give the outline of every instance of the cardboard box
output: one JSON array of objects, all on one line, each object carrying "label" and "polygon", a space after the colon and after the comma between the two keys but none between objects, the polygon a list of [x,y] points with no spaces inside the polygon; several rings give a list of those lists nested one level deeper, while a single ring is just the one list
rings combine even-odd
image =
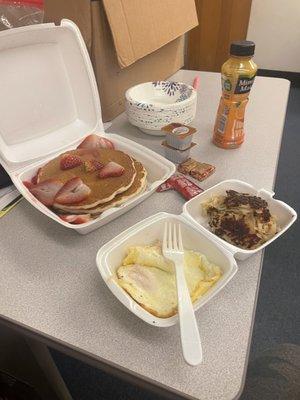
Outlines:
[{"label": "cardboard box", "polygon": [[97,1],[83,0],[45,0],[45,22],[58,22],[63,18],[68,18],[72,20],[79,26],[90,53],[98,85],[101,102],[103,121],[109,121],[124,111],[125,100],[124,95],[126,90],[130,87],[141,82],[165,79],[182,67],[184,62],[184,33],[191,29],[198,24],[194,0],[127,0],[101,0]]}]

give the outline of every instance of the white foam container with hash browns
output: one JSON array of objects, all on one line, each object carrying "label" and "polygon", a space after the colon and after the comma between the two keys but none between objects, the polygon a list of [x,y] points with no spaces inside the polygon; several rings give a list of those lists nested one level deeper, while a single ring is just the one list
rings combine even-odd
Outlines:
[{"label": "white foam container with hash browns", "polygon": [[[60,25],[56,26],[52,23],[21,27],[0,32],[0,85],[1,89],[0,104],[0,162],[9,174],[18,190],[33,206],[53,220],[69,229],[73,229],[82,234],[86,234],[118,217],[151,195],[161,183],[174,173],[175,165],[156,153],[134,142],[115,134],[105,134],[102,120],[100,100],[93,70],[86,47],[78,27],[70,20],[62,20]],[[30,179],[34,176],[38,168],[61,153],[71,149],[75,149],[84,138],[93,132],[112,141],[118,150],[122,150],[142,163],[147,170],[147,189],[120,207],[114,207],[102,213],[99,217],[84,224],[73,225],[64,221],[35,198],[21,182]]]},{"label": "white foam container with hash browns", "polygon": [[[183,212],[191,221],[199,226],[204,233],[219,243],[233,254],[236,259],[240,260],[244,260],[266,247],[280,236],[297,220],[297,212],[287,204],[282,201],[272,198],[275,194],[274,192],[263,189],[257,189],[253,186],[245,182],[234,179],[230,179],[221,182],[206,190],[202,193],[185,203],[183,208]],[[252,250],[247,250],[231,244],[214,234],[209,228],[207,216],[203,215],[200,204],[214,196],[225,195],[227,190],[234,190],[238,192],[246,193],[260,197],[267,201],[270,213],[275,216],[279,229],[277,233],[273,237],[257,248]]]}]

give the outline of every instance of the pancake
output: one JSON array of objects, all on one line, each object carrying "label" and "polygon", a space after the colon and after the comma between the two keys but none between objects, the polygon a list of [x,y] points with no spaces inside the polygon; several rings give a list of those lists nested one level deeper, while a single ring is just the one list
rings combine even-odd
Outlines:
[{"label": "pancake", "polygon": [[147,182],[146,180],[147,172],[141,163],[135,160],[134,161],[134,165],[137,173],[133,182],[129,189],[122,193],[116,195],[114,199],[111,200],[106,203],[99,205],[94,208],[85,209],[77,210],[72,210],[67,206],[60,205],[55,207],[56,209],[64,212],[71,212],[74,214],[84,214],[86,213],[94,215],[99,214],[104,211],[115,206],[119,206],[138,194],[144,191],[146,187]]},{"label": "pancake", "polygon": [[[40,169],[37,179],[38,183],[42,182],[48,179],[53,178],[60,180],[64,183],[75,177],[79,177],[91,190],[91,194],[83,201],[74,205],[67,205],[68,209],[75,210],[89,209],[95,207],[100,204],[106,203],[114,198],[117,194],[125,192],[133,184],[136,174],[134,163],[130,156],[121,151],[110,149],[100,149],[89,151],[80,149],[69,151],[60,155],[49,162]],[[110,177],[99,180],[98,171],[86,173],[82,164],[74,168],[65,170],[61,170],[60,165],[60,159],[66,154],[78,155],[84,162],[92,158],[97,160],[104,164],[113,161],[124,167],[125,171],[120,177]],[[55,203],[55,207],[61,208],[61,204]]]}]

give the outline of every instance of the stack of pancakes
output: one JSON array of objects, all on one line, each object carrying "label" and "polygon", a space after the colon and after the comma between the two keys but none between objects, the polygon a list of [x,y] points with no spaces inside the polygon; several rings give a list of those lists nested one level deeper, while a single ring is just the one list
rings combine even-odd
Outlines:
[{"label": "stack of pancakes", "polygon": [[[75,204],[60,204],[55,202],[53,206],[59,213],[82,214],[86,214],[97,215],[112,207],[120,205],[140,193],[145,189],[147,172],[142,164],[125,153],[121,151],[112,149],[104,149],[100,148],[95,150],[78,149],[66,152],[60,155],[43,166],[38,172],[37,181],[39,183],[49,179],[57,179],[64,183],[73,178],[78,177],[91,189],[90,195],[84,200]],[[84,162],[95,159],[104,165],[112,161],[120,165],[124,168],[124,172],[121,176],[109,177],[101,179],[98,177],[99,171],[90,172],[86,172],[84,166]],[[66,170],[62,170],[60,164],[61,160],[66,154],[70,154],[78,156],[82,159],[83,163],[82,165]]]}]

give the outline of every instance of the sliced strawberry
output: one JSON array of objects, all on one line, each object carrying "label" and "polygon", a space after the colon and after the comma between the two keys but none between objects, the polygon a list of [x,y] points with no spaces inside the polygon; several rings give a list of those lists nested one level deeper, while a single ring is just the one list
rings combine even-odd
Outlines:
[{"label": "sliced strawberry", "polygon": [[113,149],[115,148],[113,143],[109,140],[105,138],[100,138],[100,142],[99,140],[100,146],[102,148]]},{"label": "sliced strawberry", "polygon": [[74,215],[60,214],[62,215],[57,215],[64,221],[73,224],[80,224],[85,223],[91,220],[91,215],[89,214]]},{"label": "sliced strawberry", "polygon": [[54,179],[48,179],[36,185],[35,185],[29,189],[32,194],[43,204],[47,206],[52,206],[54,202],[54,199],[57,194],[63,186],[63,183],[58,180]]},{"label": "sliced strawberry", "polygon": [[22,182],[25,187],[30,190],[34,185],[31,181],[24,181]]},{"label": "sliced strawberry", "polygon": [[86,161],[87,160],[91,160],[99,157],[100,156],[99,149],[77,149],[77,154],[80,156],[85,156]]},{"label": "sliced strawberry", "polygon": [[112,161],[111,161],[102,168],[99,172],[98,176],[99,178],[118,177],[122,175],[124,173],[125,169],[120,165]]},{"label": "sliced strawberry", "polygon": [[103,168],[104,164],[94,159],[90,160],[88,160],[84,162],[84,168],[85,172],[94,172]]},{"label": "sliced strawberry", "polygon": [[88,197],[91,192],[91,189],[86,185],[83,182],[78,176],[67,181],[60,190],[57,194],[56,199],[55,197],[55,202],[61,204],[74,204],[79,203]]},{"label": "sliced strawberry", "polygon": [[41,169],[42,168],[39,168],[36,173],[36,175],[32,177],[31,182],[33,185],[36,185],[37,183],[38,176]]},{"label": "sliced strawberry", "polygon": [[66,154],[61,158],[60,163],[60,168],[63,170],[71,169],[81,165],[82,163],[82,161],[80,157],[76,155],[72,154]]},{"label": "sliced strawberry", "polygon": [[94,134],[92,134],[88,136],[78,145],[77,149],[92,149],[99,148],[99,141],[100,137]]},{"label": "sliced strawberry", "polygon": [[110,140],[106,139],[94,134],[87,136],[83,141],[77,148],[80,149],[90,149],[105,148],[114,149],[114,145]]}]

